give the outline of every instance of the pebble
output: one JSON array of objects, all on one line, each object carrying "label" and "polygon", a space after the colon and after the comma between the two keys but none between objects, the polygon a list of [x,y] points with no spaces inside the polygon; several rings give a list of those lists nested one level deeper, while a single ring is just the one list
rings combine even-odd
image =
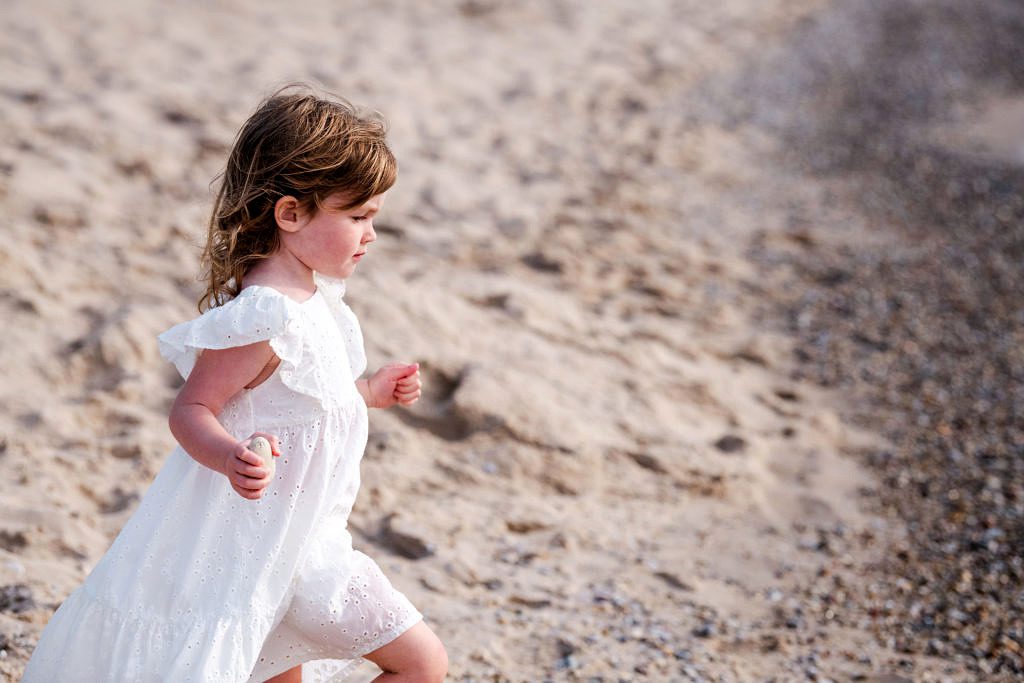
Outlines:
[{"label": "pebble", "polygon": [[263,462],[263,466],[270,471],[269,477],[273,478],[276,471],[276,459],[273,455],[271,444],[266,438],[258,436],[252,439],[248,447],[249,450],[260,456]]},{"label": "pebble", "polygon": [[701,638],[709,638],[717,634],[717,630],[713,622],[704,622],[692,630],[692,634],[696,637]]},{"label": "pebble", "polygon": [[29,586],[25,584],[12,584],[0,587],[0,612],[11,612],[16,614],[29,611],[35,608],[36,604]]},{"label": "pebble", "polygon": [[681,579],[674,573],[666,571],[655,571],[655,576],[664,581],[669,586],[675,589],[685,591],[693,591],[693,587]]},{"label": "pebble", "polygon": [[520,605],[534,609],[539,609],[549,607],[552,603],[550,599],[539,597],[532,597],[515,594],[509,597],[509,601],[513,604]]},{"label": "pebble", "polygon": [[746,440],[741,437],[734,435],[725,435],[718,439],[714,444],[716,448],[724,453],[734,453],[739,452],[745,449],[747,444]]},{"label": "pebble", "polygon": [[379,539],[382,543],[398,554],[409,559],[417,560],[434,555],[436,550],[435,545],[423,538],[424,534],[420,531],[410,522],[402,518],[395,512],[385,517]]}]

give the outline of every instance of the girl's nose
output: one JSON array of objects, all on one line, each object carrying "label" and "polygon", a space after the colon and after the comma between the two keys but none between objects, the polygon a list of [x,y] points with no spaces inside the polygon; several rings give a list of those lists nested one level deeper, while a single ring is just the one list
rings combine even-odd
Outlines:
[{"label": "girl's nose", "polygon": [[368,221],[368,227],[363,237],[363,243],[369,243],[375,241],[377,237],[375,231],[373,227],[372,221]]}]

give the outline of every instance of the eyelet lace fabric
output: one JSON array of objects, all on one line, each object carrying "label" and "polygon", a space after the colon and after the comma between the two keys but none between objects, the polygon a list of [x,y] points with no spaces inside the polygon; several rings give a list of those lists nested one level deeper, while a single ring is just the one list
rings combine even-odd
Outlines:
[{"label": "eyelet lace fabric", "polygon": [[316,275],[317,293],[301,304],[269,287],[249,286],[234,299],[158,336],[160,351],[186,379],[203,349],[225,348],[268,340],[281,362],[273,375],[252,390],[243,390],[230,399],[217,419],[239,441],[255,431],[274,432],[282,445],[274,479],[260,500],[250,501],[235,494],[226,477],[195,462],[180,446],[173,449],[128,522],[79,588],[62,603],[47,625],[25,671],[23,682],[212,682],[257,683],[302,664],[304,683],[331,683],[342,680],[364,655],[388,643],[423,618],[409,600],[391,584],[372,559],[353,549],[346,523],[359,487],[359,464],[367,440],[367,410],[353,383],[367,366],[358,320],[343,300],[344,282]]}]

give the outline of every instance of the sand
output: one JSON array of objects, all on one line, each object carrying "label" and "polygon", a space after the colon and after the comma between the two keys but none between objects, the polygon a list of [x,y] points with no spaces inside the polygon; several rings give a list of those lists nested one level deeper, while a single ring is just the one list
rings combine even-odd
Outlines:
[{"label": "sand", "polygon": [[[198,258],[214,178],[237,128],[262,96],[291,79],[316,82],[386,116],[402,172],[380,215],[379,240],[350,281],[347,298],[362,321],[371,368],[396,359],[422,363],[426,395],[414,408],[372,412],[363,487],[351,521],[355,539],[418,606],[449,649],[451,680],[537,681],[542,680],[973,680],[996,659],[899,642],[885,614],[900,577],[886,562],[894,549],[914,545],[906,514],[878,503],[893,488],[864,455],[899,447],[879,422],[851,419],[856,392],[810,375],[793,301],[808,242],[820,250],[907,248],[912,240],[858,203],[861,168],[830,175],[786,156],[809,127],[779,102],[806,85],[806,70],[767,72],[777,59],[813,70],[793,54],[810,24],[828,28],[837,10],[822,0],[697,3],[310,2],[292,7],[238,3],[71,3],[10,1],[0,14],[2,232],[0,306],[8,334],[0,348],[0,672],[16,680],[50,614],[102,556],[174,445],[165,417],[181,380],[158,355],[155,334],[196,314]],[[954,119],[931,134],[955,154],[975,154],[990,139]],[[1014,131],[1013,99],[991,105],[998,125]],[[1002,163],[1020,163],[1019,148],[997,152]]]}]

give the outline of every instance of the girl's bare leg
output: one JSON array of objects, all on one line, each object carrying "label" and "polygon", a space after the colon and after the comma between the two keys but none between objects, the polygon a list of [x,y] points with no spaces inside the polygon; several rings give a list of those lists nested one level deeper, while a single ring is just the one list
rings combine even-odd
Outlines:
[{"label": "girl's bare leg", "polygon": [[439,683],[445,679],[448,667],[448,659],[443,644],[426,624],[421,621],[390,643],[364,656],[382,669],[383,673],[375,679],[373,683]]},{"label": "girl's bare leg", "polygon": [[302,667],[299,665],[285,672],[266,680],[265,683],[301,683],[302,678],[301,673]]}]

